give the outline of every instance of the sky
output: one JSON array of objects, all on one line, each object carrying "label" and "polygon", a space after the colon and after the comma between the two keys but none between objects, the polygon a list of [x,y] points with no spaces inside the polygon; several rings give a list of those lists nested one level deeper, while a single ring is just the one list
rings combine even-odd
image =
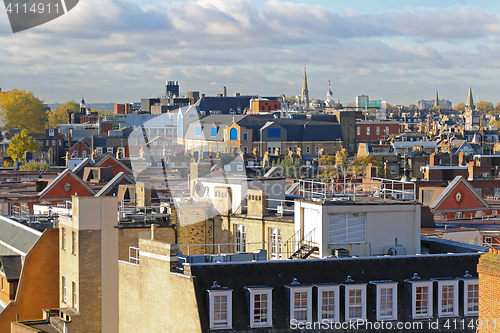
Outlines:
[{"label": "sky", "polygon": [[181,94],[191,90],[213,96],[222,92],[225,85],[230,96],[239,91],[241,77],[241,95],[275,96],[282,94],[293,96],[301,93],[303,71],[306,65],[310,98],[325,99],[330,80],[334,97],[342,103],[354,102],[356,94],[369,95],[371,100],[385,99],[389,104],[411,105],[422,99],[434,99],[437,88],[440,98],[451,100],[454,105],[465,103],[470,85],[476,101],[500,102],[500,1],[388,0],[319,0],[315,1],[233,0],[162,1],[158,0],[80,0],[77,6],[66,14],[48,23],[22,32],[12,33],[5,9],[0,2],[0,86],[2,90],[19,89],[29,90],[47,103],[62,103],[84,97],[87,103],[115,102],[120,103],[139,102],[141,98],[159,96],[165,92],[165,81],[179,81]]}]

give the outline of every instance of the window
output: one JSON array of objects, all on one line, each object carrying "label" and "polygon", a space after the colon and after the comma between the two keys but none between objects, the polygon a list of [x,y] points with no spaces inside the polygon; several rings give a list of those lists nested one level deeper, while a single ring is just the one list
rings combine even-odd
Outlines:
[{"label": "window", "polygon": [[268,138],[280,138],[281,136],[281,129],[279,128],[269,128],[268,131]]},{"label": "window", "polygon": [[87,151],[85,150],[83,151],[82,152],[82,157],[87,157]]},{"label": "window", "polygon": [[248,147],[247,146],[243,146],[243,149],[244,153],[248,153]]},{"label": "window", "polygon": [[315,146],[315,153],[319,153],[320,147],[321,146]]},{"label": "window", "polygon": [[388,135],[389,135],[389,128],[387,125],[385,129],[385,134]]},{"label": "window", "polygon": [[198,126],[197,128],[196,126],[196,135],[199,136],[201,135],[202,128],[200,127],[202,126]]},{"label": "window", "polygon": [[458,280],[453,281],[438,281],[438,313],[440,317],[454,316],[458,316]]},{"label": "window", "polygon": [[371,282],[376,285],[376,304],[377,321],[388,320],[397,320],[397,283],[384,281],[382,282]]},{"label": "window", "polygon": [[357,129],[357,136],[360,136],[361,134],[360,135],[361,131],[361,129],[359,126],[355,129]]},{"label": "window", "polygon": [[498,215],[498,210],[492,210],[492,215]]},{"label": "window", "polygon": [[162,156],[163,154],[163,150],[162,149],[158,149],[157,152],[157,156]]},{"label": "window", "polygon": [[243,140],[246,140],[244,141],[248,140],[248,135],[249,134],[245,133],[243,135]]},{"label": "window", "polygon": [[318,292],[318,301],[317,305],[318,313],[318,322],[323,322],[324,320],[337,322],[340,320],[339,313],[340,294],[338,285],[316,285]]},{"label": "window", "polygon": [[231,128],[230,131],[230,140],[238,140],[238,130],[235,128]]},{"label": "window", "polygon": [[456,219],[463,218],[464,216],[464,212],[455,212],[455,217]]},{"label": "window", "polygon": [[73,307],[77,308],[77,292],[76,283],[74,282],[72,282],[72,287]]},{"label": "window", "polygon": [[154,150],[152,149],[149,150],[149,155],[152,156],[154,156]]},{"label": "window", "polygon": [[241,224],[235,224],[235,252],[237,253],[246,251],[246,226]]},{"label": "window", "polygon": [[211,136],[215,137],[217,134],[217,129],[218,128],[214,127],[212,128],[211,129]]},{"label": "window", "polygon": [[72,234],[72,253],[74,254],[76,253],[77,241],[76,232],[73,231]]},{"label": "window", "polygon": [[66,230],[63,226],[61,229],[61,249],[65,250],[66,236]]},{"label": "window", "polygon": [[282,240],[282,233],[280,229],[278,228],[269,228],[270,248],[270,259],[281,259],[282,257],[282,252],[281,248]]},{"label": "window", "polygon": [[113,154],[114,148],[112,147],[107,147],[107,153]]},{"label": "window", "polygon": [[292,323],[292,319],[296,323],[312,322],[312,286],[303,287],[295,286],[287,286],[290,290],[290,320]]},{"label": "window", "polygon": [[232,290],[209,290],[209,313],[210,317],[209,321],[210,329],[223,329],[232,328]]},{"label": "window", "polygon": [[66,286],[66,279],[63,275],[62,278],[62,301],[65,302],[67,301]]},{"label": "window", "polygon": [[78,157],[78,151],[73,151],[73,155],[74,157]]},{"label": "window", "polygon": [[357,284],[355,285],[345,285],[345,317],[346,321],[362,319],[362,320],[366,319],[366,284],[361,285]]},{"label": "window", "polygon": [[306,153],[308,153],[308,155],[311,151],[311,147],[310,146],[306,146]]},{"label": "window", "polygon": [[52,140],[52,146],[56,146],[56,140]]},{"label": "window", "polygon": [[376,129],[376,135],[379,136],[380,134],[380,127],[377,126]]},{"label": "window", "polygon": [[248,290],[250,301],[250,327],[272,327],[272,288],[268,287],[247,287],[246,289]]},{"label": "window", "polygon": [[43,141],[42,140],[38,140],[38,144],[41,148],[43,145]]},{"label": "window", "polygon": [[370,135],[370,127],[368,127],[370,126],[366,127],[366,135]]},{"label": "window", "polygon": [[97,147],[96,150],[97,154],[102,154],[103,152],[103,148],[101,147]]},{"label": "window", "polygon": [[433,286],[431,281],[417,282],[411,281],[412,285],[412,318],[429,318],[433,316],[432,300]]},{"label": "window", "polygon": [[464,280],[464,313],[466,316],[473,315],[477,316],[479,312],[479,285],[477,279],[470,280]]},{"label": "window", "polygon": [[341,244],[362,243],[366,243],[366,214],[329,214],[329,221],[328,234],[329,244]]},{"label": "window", "polygon": [[391,166],[391,167],[390,171],[391,175],[395,175],[396,173],[396,166]]}]

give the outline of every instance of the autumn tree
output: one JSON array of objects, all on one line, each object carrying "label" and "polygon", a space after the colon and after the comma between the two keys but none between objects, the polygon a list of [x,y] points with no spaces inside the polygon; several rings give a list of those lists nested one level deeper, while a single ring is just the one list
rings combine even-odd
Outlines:
[{"label": "autumn tree", "polygon": [[4,117],[6,128],[13,127],[18,127],[26,130],[29,132],[39,132],[43,131],[47,123],[47,118],[43,101],[34,96],[32,92],[27,92],[23,90],[13,90],[0,96],[0,110]]},{"label": "autumn tree", "polygon": [[68,121],[68,112],[79,112],[80,108],[79,104],[72,100],[49,111],[48,110],[46,115],[48,119],[49,127],[54,127],[60,124],[67,123]]},{"label": "autumn tree", "polygon": [[380,177],[385,177],[384,166],[380,161],[376,160],[374,156],[361,156],[363,157],[358,157],[354,159],[352,163],[354,168],[355,173],[358,175],[364,175],[366,172],[366,168],[370,163],[377,168],[377,176]]},{"label": "autumn tree", "polygon": [[455,110],[460,111],[464,111],[465,109],[465,105],[462,103],[461,103],[457,105],[452,109]]},{"label": "autumn tree", "polygon": [[30,136],[29,136],[27,131],[24,128],[20,133],[16,134],[11,140],[7,152],[13,160],[17,157],[19,161],[24,162],[25,158],[25,152],[37,152],[42,151],[34,139]]},{"label": "autumn tree", "polygon": [[493,104],[490,102],[480,101],[482,102],[477,103],[476,106],[478,110],[482,113],[487,113],[493,110],[494,110]]}]

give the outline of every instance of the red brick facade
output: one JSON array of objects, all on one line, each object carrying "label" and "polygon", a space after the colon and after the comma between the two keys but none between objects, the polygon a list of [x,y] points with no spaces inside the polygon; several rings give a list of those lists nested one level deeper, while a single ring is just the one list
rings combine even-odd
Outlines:
[{"label": "red brick facade", "polygon": [[370,141],[375,140],[388,139],[391,134],[399,135],[401,131],[401,126],[399,123],[391,122],[375,122],[368,121],[364,122],[356,122],[356,141]]}]

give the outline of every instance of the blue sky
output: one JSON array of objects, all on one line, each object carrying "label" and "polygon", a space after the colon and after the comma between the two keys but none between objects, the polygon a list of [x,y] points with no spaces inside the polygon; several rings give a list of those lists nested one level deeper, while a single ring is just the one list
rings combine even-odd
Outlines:
[{"label": "blue sky", "polygon": [[274,95],[296,95],[300,93],[303,67],[307,63],[310,96],[324,99],[331,79],[334,96],[344,103],[353,102],[357,94],[367,94],[372,99],[385,99],[390,104],[414,104],[421,99],[433,99],[437,87],[440,97],[451,100],[454,105],[465,101],[471,84],[476,99],[499,103],[500,69],[500,1],[440,1],[352,0],[348,1],[210,0],[182,1],[134,0],[80,0],[79,4],[64,16],[46,24],[20,33],[12,34],[4,8],[0,7],[0,83],[3,90],[16,88],[30,90],[49,103],[80,99],[83,94],[87,102],[133,102],[145,97],[162,95],[166,80],[179,80],[182,93],[193,90],[210,95],[221,93],[224,84],[231,95],[239,90],[240,73],[243,73],[242,94]]}]

